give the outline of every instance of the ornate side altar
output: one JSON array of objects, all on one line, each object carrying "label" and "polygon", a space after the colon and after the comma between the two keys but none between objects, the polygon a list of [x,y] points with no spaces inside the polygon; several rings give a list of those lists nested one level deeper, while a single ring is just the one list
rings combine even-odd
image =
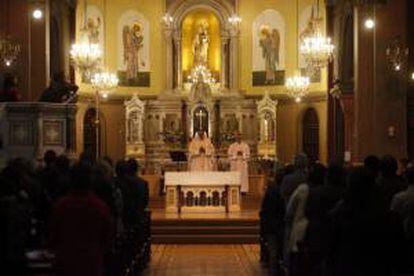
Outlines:
[{"label": "ornate side altar", "polygon": [[240,172],[165,172],[166,202],[166,211],[175,213],[186,212],[231,212],[240,211],[241,202],[240,201]]}]

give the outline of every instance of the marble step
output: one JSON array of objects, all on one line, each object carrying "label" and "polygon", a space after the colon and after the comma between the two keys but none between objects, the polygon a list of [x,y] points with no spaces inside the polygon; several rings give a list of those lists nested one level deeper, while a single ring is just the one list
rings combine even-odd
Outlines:
[{"label": "marble step", "polygon": [[190,235],[205,234],[219,235],[222,234],[238,234],[255,235],[259,235],[259,226],[219,226],[221,227],[213,226],[165,226],[163,227],[152,227],[152,235],[166,235],[170,234],[179,235],[183,235],[192,234]]},{"label": "marble step", "polygon": [[214,234],[182,235],[178,235],[171,234],[167,235],[152,235],[152,243],[155,244],[255,244],[259,242],[259,235],[233,234],[222,234],[218,235]]}]

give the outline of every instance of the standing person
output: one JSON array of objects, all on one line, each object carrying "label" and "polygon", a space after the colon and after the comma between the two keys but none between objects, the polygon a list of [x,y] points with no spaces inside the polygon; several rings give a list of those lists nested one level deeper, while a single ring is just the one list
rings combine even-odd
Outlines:
[{"label": "standing person", "polygon": [[199,131],[189,145],[189,171],[212,171],[214,166],[213,157],[214,151],[214,147],[211,141],[203,131]]},{"label": "standing person", "polygon": [[295,168],[293,173],[284,177],[281,186],[281,194],[285,202],[288,203],[291,196],[296,189],[299,185],[307,182],[307,171],[308,159],[305,153],[300,153],[295,156],[294,161],[294,166]]},{"label": "standing person", "polygon": [[328,167],[325,184],[320,186],[315,186],[310,188],[309,194],[305,210],[305,214],[309,221],[305,237],[305,247],[308,253],[310,269],[307,275],[324,275],[326,262],[325,262],[328,252],[328,238],[330,235],[330,222],[329,213],[344,196],[345,194],[345,170],[342,163],[336,162],[331,162]]},{"label": "standing person", "polygon": [[230,145],[228,152],[228,157],[230,161],[230,171],[236,171],[240,172],[241,176],[241,193],[247,193],[249,189],[248,161],[250,157],[250,150],[249,146],[246,142],[242,141],[242,136],[239,132],[236,135],[236,142]]},{"label": "standing person", "polygon": [[393,196],[398,193],[402,191],[406,188],[405,184],[397,174],[398,168],[398,163],[396,159],[390,155],[385,155],[380,162],[380,175],[377,180],[379,191],[384,200],[385,208],[389,209]]},{"label": "standing person", "polygon": [[51,248],[54,249],[56,257],[55,270],[57,275],[99,276],[104,275],[104,257],[110,247],[112,234],[111,232],[112,226],[110,211],[107,205],[92,192],[92,170],[90,165],[83,163],[75,165],[71,170],[71,178],[72,190],[70,194],[62,198],[55,204],[51,224],[51,235],[50,240]]},{"label": "standing person", "polygon": [[408,184],[408,188],[405,190],[396,194],[393,198],[391,205],[391,210],[397,214],[403,226],[405,235],[405,239],[407,247],[407,254],[404,254],[409,258],[405,261],[407,265],[405,269],[410,273],[414,273],[414,168],[410,168],[405,171],[405,176],[407,180]]},{"label": "standing person", "polygon": [[400,230],[399,224],[389,210],[384,210],[382,205],[378,203],[377,194],[375,190],[375,180],[372,174],[364,168],[355,168],[349,175],[347,179],[347,191],[343,201],[340,202],[331,213],[332,236],[329,240],[329,253],[330,275],[342,276],[343,275],[384,275],[382,276],[394,275],[400,252],[402,228]]}]

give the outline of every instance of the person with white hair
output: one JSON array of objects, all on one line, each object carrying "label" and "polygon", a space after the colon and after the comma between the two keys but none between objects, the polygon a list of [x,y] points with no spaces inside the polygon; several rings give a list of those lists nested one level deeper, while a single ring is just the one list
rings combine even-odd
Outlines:
[{"label": "person with white hair", "polygon": [[189,145],[189,156],[188,161],[189,167],[189,171],[213,171],[214,167],[213,157],[214,153],[214,147],[211,141],[203,131],[199,131],[192,140]]}]

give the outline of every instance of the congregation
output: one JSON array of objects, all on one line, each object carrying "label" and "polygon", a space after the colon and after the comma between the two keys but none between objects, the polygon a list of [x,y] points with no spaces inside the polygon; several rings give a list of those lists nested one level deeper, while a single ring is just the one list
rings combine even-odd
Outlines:
[{"label": "congregation", "polygon": [[277,169],[275,181],[267,189],[262,205],[261,214],[262,260],[269,265],[270,275],[412,275],[414,262],[414,227],[414,168],[406,159],[399,162],[389,154],[380,159],[373,155],[366,158],[363,165],[348,167],[339,162],[332,162],[326,167],[318,162],[308,165],[306,156],[298,153],[293,164]]}]

